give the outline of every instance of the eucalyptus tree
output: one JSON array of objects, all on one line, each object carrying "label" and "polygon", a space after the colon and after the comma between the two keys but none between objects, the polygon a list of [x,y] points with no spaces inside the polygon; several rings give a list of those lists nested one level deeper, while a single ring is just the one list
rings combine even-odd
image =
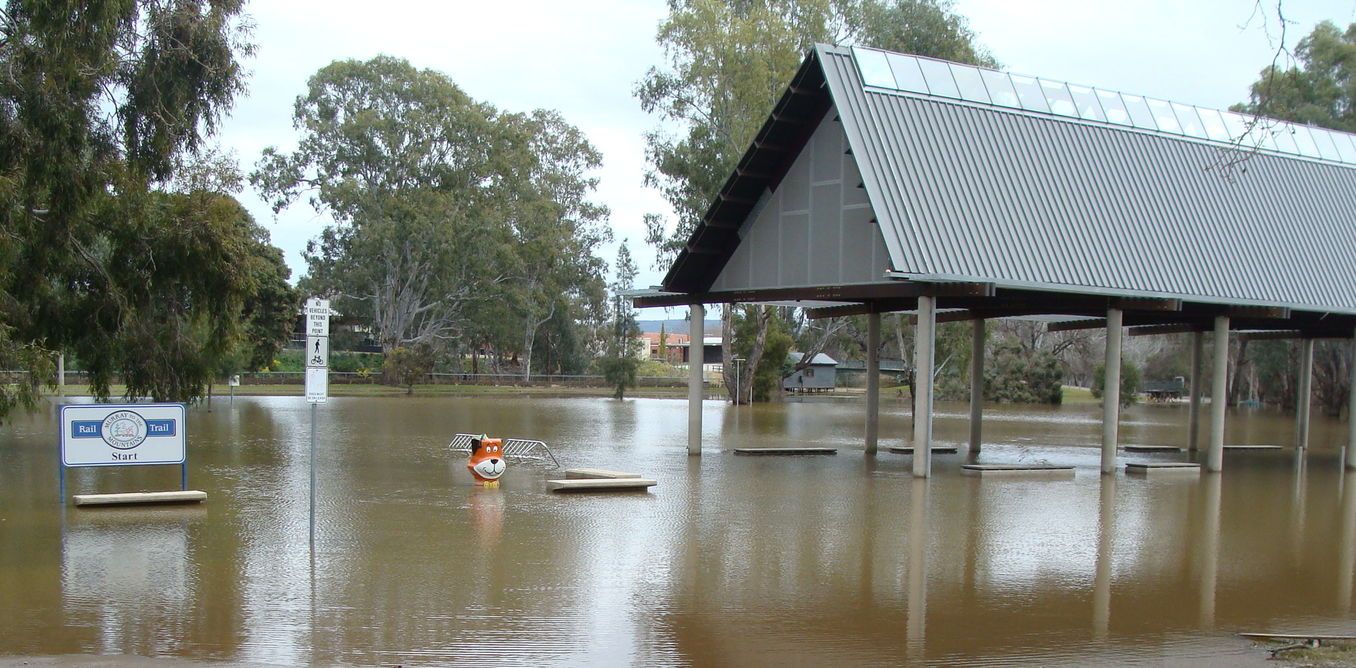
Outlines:
[{"label": "eucalyptus tree", "polygon": [[[606,237],[606,209],[588,200],[597,182],[588,175],[602,160],[580,132],[552,111],[506,114],[470,98],[443,73],[417,69],[404,60],[381,56],[367,61],[337,61],[317,71],[294,107],[294,124],[302,136],[296,151],[285,153],[268,148],[250,180],[269,197],[276,212],[305,196],[312,207],[335,220],[307,249],[308,285],[339,298],[339,309],[368,315],[384,351],[415,345],[433,346],[451,341],[492,344],[497,352],[520,348],[525,373],[529,373],[537,330],[554,316],[562,298],[579,293],[590,279],[600,280],[601,266],[593,252]],[[504,340],[506,327],[522,336],[512,343]]]},{"label": "eucalyptus tree", "polygon": [[268,147],[250,179],[280,211],[305,195],[316,212],[331,215],[334,221],[304,252],[309,268],[308,284],[337,298],[339,311],[367,314],[384,351],[416,344],[430,345],[455,335],[467,302],[485,295],[507,277],[506,268],[489,261],[493,250],[505,241],[491,199],[491,185],[503,179],[504,169],[495,162],[502,131],[493,121],[493,109],[473,100],[445,76],[435,71],[416,69],[404,60],[382,56],[367,61],[345,60],[326,65],[309,79],[307,94],[296,99],[293,121],[301,136],[297,149],[287,154]]},{"label": "eucalyptus tree", "polygon": [[610,240],[610,230],[603,226],[609,210],[590,199],[598,180],[589,174],[601,166],[601,155],[577,129],[567,124],[557,112],[538,110],[528,114],[506,116],[504,121],[517,137],[510,154],[515,160],[509,199],[504,209],[513,243],[509,248],[514,277],[512,291],[521,313],[521,363],[524,380],[530,380],[534,346],[538,330],[555,317],[558,311],[570,309],[572,300],[583,300],[602,291],[604,264],[596,254],[597,247]]},{"label": "eucalyptus tree", "polygon": [[[169,341],[197,361],[230,345],[234,326],[217,321],[235,316],[227,310],[194,322],[205,330],[201,339],[171,330],[185,323],[160,321],[165,304],[144,298],[148,292],[191,294],[195,303],[240,303],[250,281],[198,281],[200,268],[181,258],[259,251],[241,225],[225,222],[229,215],[180,229],[177,214],[199,205],[165,192],[180,166],[201,150],[245,82],[239,58],[252,50],[240,0],[88,0],[81,2],[10,0],[0,12],[0,174],[0,350],[0,363],[25,365],[31,372],[23,385],[0,387],[0,412],[32,396],[51,366],[42,361],[57,350],[76,350],[99,367],[93,377],[96,393],[106,397],[113,368],[138,376],[128,394],[148,393],[182,400],[195,398],[205,382],[198,365],[172,366],[136,356],[146,339]],[[107,358],[122,359],[128,366],[102,365]],[[206,245],[235,239],[221,250]],[[232,255],[235,266],[250,256]],[[198,290],[227,290],[209,296]]]},{"label": "eucalyptus tree", "polygon": [[[647,216],[647,241],[657,249],[657,262],[664,267],[675,258],[772,109],[807,52],[816,43],[856,43],[967,62],[993,64],[989,56],[974,45],[974,39],[963,18],[955,14],[947,1],[931,0],[669,0],[669,13],[658,29],[657,40],[665,49],[667,62],[650,69],[635,90],[644,110],[659,117],[664,126],[647,134],[647,185],[658,189],[675,213],[673,221],[657,215]],[[746,314],[753,326],[747,328],[754,340],[749,352],[749,367],[760,367],[770,318]],[[725,359],[729,359],[734,336],[734,309],[722,308]],[[732,397],[748,396],[747,388],[756,374],[750,372],[743,388],[733,388],[733,378],[727,378],[727,389]],[[838,329],[829,326],[824,334],[831,337]],[[739,307],[746,311],[767,307]],[[665,128],[679,126],[677,134]],[[769,360],[780,368],[782,360]]]}]

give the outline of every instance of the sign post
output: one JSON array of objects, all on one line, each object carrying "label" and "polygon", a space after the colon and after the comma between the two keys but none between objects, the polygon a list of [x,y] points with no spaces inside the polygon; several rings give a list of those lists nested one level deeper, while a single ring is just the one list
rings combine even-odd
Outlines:
[{"label": "sign post", "polygon": [[326,402],[328,395],[328,342],[330,309],[328,300],[313,298],[306,302],[305,309],[307,323],[305,355],[305,397],[311,408],[310,469],[310,499],[309,530],[310,544],[313,552],[315,543],[316,455],[316,418],[317,404]]},{"label": "sign post", "polygon": [[69,405],[60,408],[60,438],[59,495],[65,504],[65,469],[75,467],[146,465],[179,465],[181,469],[181,490],[187,490],[186,435],[185,410],[183,404]]}]

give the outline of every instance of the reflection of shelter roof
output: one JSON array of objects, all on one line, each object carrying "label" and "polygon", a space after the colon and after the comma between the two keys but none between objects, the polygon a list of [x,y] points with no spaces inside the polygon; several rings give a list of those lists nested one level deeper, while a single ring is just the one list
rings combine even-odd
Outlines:
[{"label": "reflection of shelter roof", "polygon": [[816,316],[911,309],[919,295],[936,296],[939,308],[968,311],[942,320],[1036,314],[1101,317],[1113,305],[1126,311],[1126,325],[1176,325],[1203,329],[1215,315],[1231,315],[1235,328],[1351,332],[1356,312],[1356,143],[1352,135],[1264,120],[1255,124],[1236,114],[876,50],[819,46],[813,49],[664,279],[662,294],[638,298],[637,305],[815,300],[841,305],[817,310]]}]

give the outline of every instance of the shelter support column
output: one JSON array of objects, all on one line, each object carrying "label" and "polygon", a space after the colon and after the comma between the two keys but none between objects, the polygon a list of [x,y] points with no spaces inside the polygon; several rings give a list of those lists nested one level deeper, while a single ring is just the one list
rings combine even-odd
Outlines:
[{"label": "shelter support column", "polygon": [[1101,459],[1101,473],[1106,474],[1115,474],[1120,400],[1122,332],[1123,314],[1122,309],[1110,308],[1107,315],[1106,350],[1103,395],[1103,406],[1104,410]]},{"label": "shelter support column", "polygon": [[703,378],[704,356],[704,348],[703,344],[705,311],[703,303],[690,304],[689,351],[689,387],[688,454],[700,456],[702,445],[702,416],[704,385]]},{"label": "shelter support column", "polygon": [[1354,333],[1351,343],[1352,358],[1350,384],[1351,390],[1349,394],[1348,424],[1349,436],[1345,454],[1345,465],[1347,469],[1356,469],[1356,333]]},{"label": "shelter support column", "polygon": [[880,367],[879,358],[881,315],[873,311],[868,316],[866,375],[866,413],[865,436],[865,454],[876,455],[878,444],[879,420]]},{"label": "shelter support column", "polygon": [[1227,396],[1229,337],[1229,316],[1216,316],[1214,326],[1213,351],[1213,373],[1211,395],[1211,425],[1207,456],[1206,468],[1208,472],[1220,472],[1222,467]]},{"label": "shelter support column", "polygon": [[1314,340],[1310,338],[1303,338],[1301,344],[1298,377],[1295,436],[1296,448],[1302,449],[1306,448],[1309,441],[1312,386],[1312,377],[1314,350]]},{"label": "shelter support column", "polygon": [[1200,411],[1202,401],[1204,349],[1204,332],[1200,331],[1192,332],[1190,397],[1188,427],[1188,451],[1193,452],[1198,450],[1199,441]]},{"label": "shelter support column", "polygon": [[935,296],[923,296],[918,298],[917,321],[915,336],[915,389],[914,405],[913,472],[915,477],[929,477],[932,440],[932,407],[935,340]]},{"label": "shelter support column", "polygon": [[976,319],[973,324],[971,359],[970,416],[970,430],[969,449],[972,454],[981,452],[982,440],[983,390],[986,325],[985,319]]}]

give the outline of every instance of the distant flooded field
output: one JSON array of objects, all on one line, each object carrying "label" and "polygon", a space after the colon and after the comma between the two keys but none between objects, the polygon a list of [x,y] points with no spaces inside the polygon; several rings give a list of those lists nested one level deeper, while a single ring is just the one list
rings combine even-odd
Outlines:
[{"label": "distant flooded field", "polygon": [[[705,453],[700,459],[686,456],[687,404],[679,399],[419,397],[337,398],[319,409],[317,541],[313,558],[308,541],[309,407],[299,398],[241,397],[188,411],[190,484],[210,495],[202,507],[78,509],[58,503],[56,410],[52,406],[0,429],[0,662],[6,657],[115,654],[270,664],[561,664],[842,665],[917,662],[984,664],[1261,663],[1266,654],[1233,637],[1237,631],[1286,630],[1350,632],[1356,553],[1356,484],[1345,480],[1339,456],[1347,425],[1316,416],[1308,454],[1291,450],[1293,419],[1277,412],[1243,411],[1229,416],[1227,443],[1284,445],[1284,451],[1226,453],[1223,475],[1151,479],[1099,476],[1100,408],[1094,404],[1050,408],[992,407],[986,413],[983,462],[1050,462],[1077,466],[1074,480],[983,480],[959,474],[967,455],[935,455],[932,480],[913,479],[910,458],[883,449],[908,443],[910,409],[903,403],[882,406],[882,454],[864,457],[862,399],[824,398],[739,408],[713,401],[705,404]],[[512,464],[499,488],[477,488],[448,442],[459,430],[544,440],[565,466],[630,470],[659,480],[650,493],[571,496],[547,493],[550,465]],[[177,489],[178,467],[70,470],[68,493]],[[1123,412],[1121,442],[1127,444],[1185,445],[1186,406],[1135,406]],[[937,441],[964,444],[967,406],[938,403]],[[739,457],[734,447],[838,446],[836,457]],[[1123,461],[1186,460],[1187,454],[1127,454]]]}]

